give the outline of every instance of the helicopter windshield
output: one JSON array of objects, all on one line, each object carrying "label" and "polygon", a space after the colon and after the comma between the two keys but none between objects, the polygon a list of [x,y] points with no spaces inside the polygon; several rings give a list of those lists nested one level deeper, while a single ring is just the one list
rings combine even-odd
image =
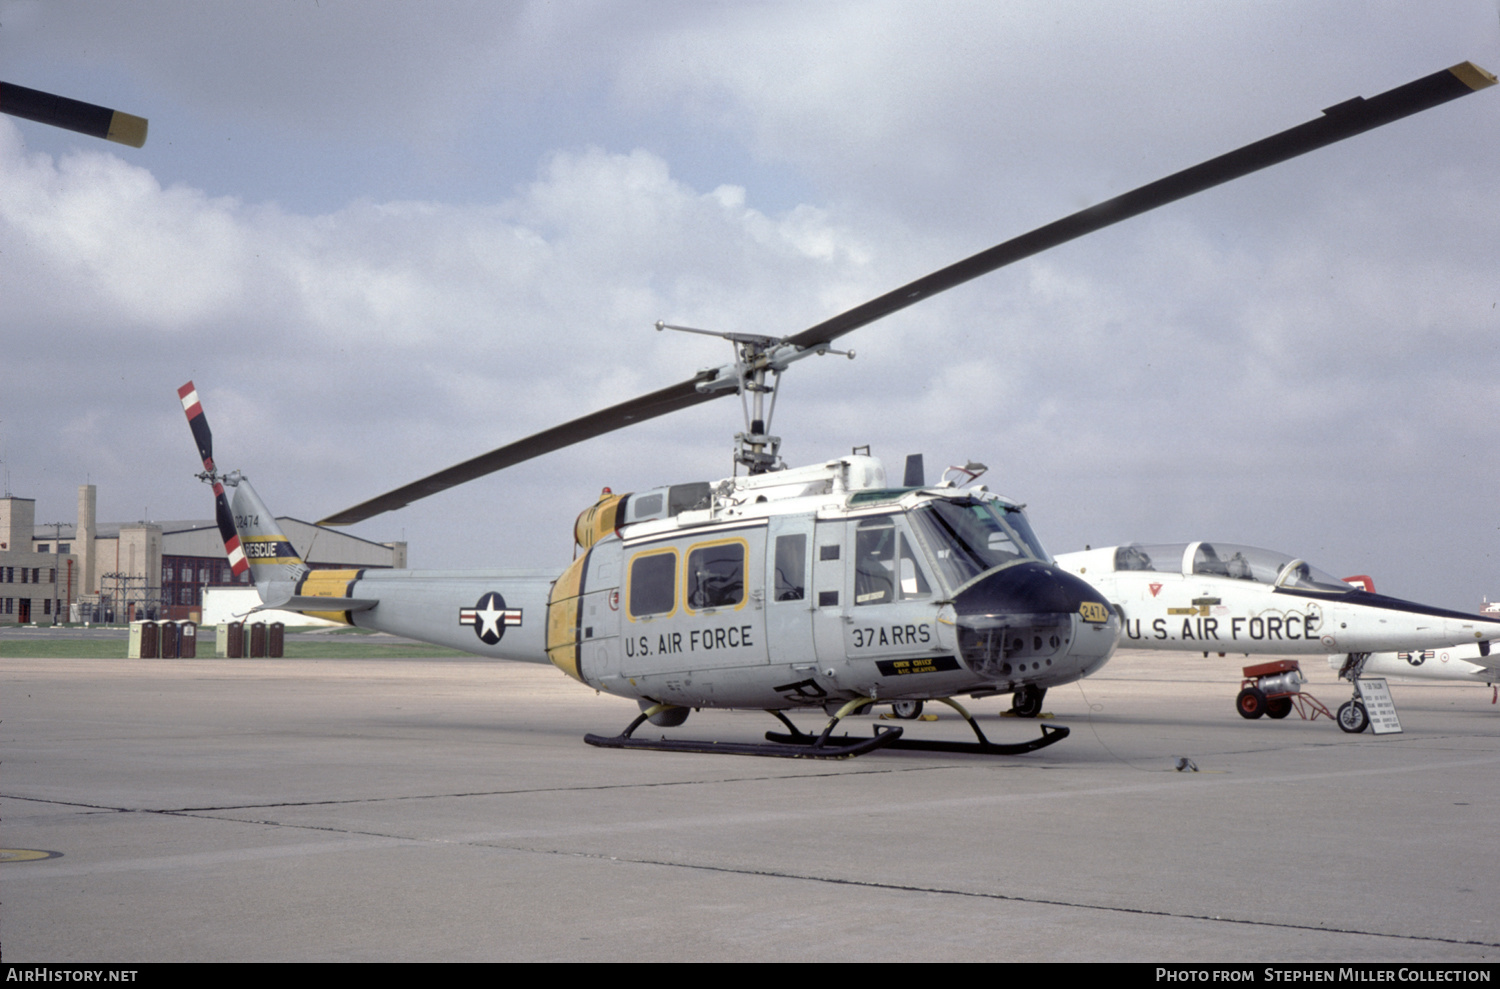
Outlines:
[{"label": "helicopter windshield", "polygon": [[1047,562],[1051,559],[1042,548],[1021,509],[998,500],[971,498],[933,500],[922,505],[910,514],[913,524],[930,550],[935,566],[950,589],[957,588],[986,571],[1024,560]]},{"label": "helicopter windshield", "polygon": [[[1203,575],[1248,580],[1284,588],[1342,592],[1351,590],[1350,585],[1301,561],[1283,576],[1283,570],[1295,560],[1292,556],[1278,552],[1234,544],[1200,542],[1195,544],[1140,545],[1134,544],[1118,547],[1115,556],[1115,569]],[[1194,549],[1190,567],[1185,559],[1189,547]]]}]

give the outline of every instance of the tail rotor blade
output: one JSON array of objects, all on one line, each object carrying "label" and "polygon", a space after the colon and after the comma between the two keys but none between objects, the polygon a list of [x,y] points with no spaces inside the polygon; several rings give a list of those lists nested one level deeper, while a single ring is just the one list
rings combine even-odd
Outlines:
[{"label": "tail rotor blade", "polygon": [[249,569],[246,555],[241,544],[228,498],[223,484],[216,473],[212,453],[212,436],[193,382],[189,381],[177,390],[207,474],[204,480],[211,480],[214,492],[216,521],[233,574],[237,577]]},{"label": "tail rotor blade", "polygon": [[178,394],[181,401],[205,469],[211,473],[215,470],[212,454],[212,437],[193,382],[190,381],[178,389]]},{"label": "tail rotor blade", "polygon": [[248,569],[248,561],[244,552],[234,523],[231,509],[222,483],[215,481],[213,486],[215,497],[217,524],[225,545],[225,549],[233,574],[237,577]]}]

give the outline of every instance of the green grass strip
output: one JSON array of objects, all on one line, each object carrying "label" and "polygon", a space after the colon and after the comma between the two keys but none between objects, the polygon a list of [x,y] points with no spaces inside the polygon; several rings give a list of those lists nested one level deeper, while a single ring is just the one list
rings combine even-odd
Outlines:
[{"label": "green grass strip", "polygon": [[[349,658],[474,658],[471,654],[448,648],[417,643],[375,643],[345,640],[321,642],[287,642],[284,648],[284,659]],[[89,639],[38,638],[29,640],[9,639],[0,635],[0,658],[67,658],[90,659],[126,658],[128,642],[117,638]],[[215,659],[213,640],[198,643],[197,659]]]}]

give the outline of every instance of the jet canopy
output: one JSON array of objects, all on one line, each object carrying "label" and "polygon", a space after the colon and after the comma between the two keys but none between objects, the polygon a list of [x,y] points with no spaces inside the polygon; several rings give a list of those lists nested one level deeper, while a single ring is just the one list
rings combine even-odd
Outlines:
[{"label": "jet canopy", "polygon": [[1291,589],[1349,592],[1351,585],[1284,553],[1240,545],[1199,541],[1182,544],[1147,545],[1135,543],[1118,547],[1115,552],[1114,567],[1115,571],[1148,571],[1240,579]]}]

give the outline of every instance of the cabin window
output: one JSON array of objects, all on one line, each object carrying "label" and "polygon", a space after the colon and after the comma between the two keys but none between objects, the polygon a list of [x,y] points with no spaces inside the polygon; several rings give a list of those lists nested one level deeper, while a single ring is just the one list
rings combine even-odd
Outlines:
[{"label": "cabin window", "polygon": [[675,610],[675,583],[677,556],[675,552],[667,551],[638,556],[632,561],[629,589],[629,613],[632,618],[669,614]]},{"label": "cabin window", "polygon": [[692,611],[738,606],[744,599],[745,542],[737,540],[732,542],[696,547],[689,552],[687,570],[687,605]]},{"label": "cabin window", "polygon": [[806,554],[807,538],[805,534],[777,536],[775,544],[775,572],[774,601],[802,601],[805,597],[806,573]]}]

